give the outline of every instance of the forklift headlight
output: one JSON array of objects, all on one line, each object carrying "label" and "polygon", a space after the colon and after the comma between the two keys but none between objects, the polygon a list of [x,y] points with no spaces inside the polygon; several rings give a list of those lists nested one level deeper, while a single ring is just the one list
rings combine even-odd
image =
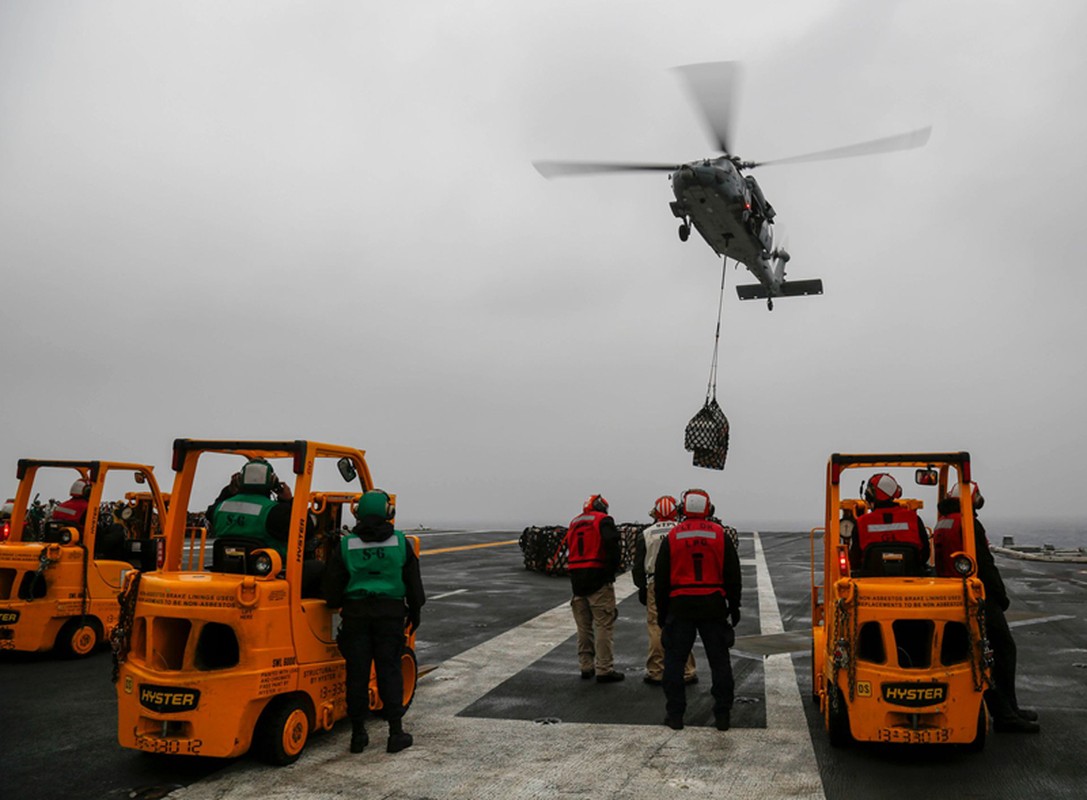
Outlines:
[{"label": "forklift headlight", "polygon": [[973,574],[975,570],[975,565],[972,559],[964,553],[954,555],[952,563],[955,571],[960,577],[966,578]]},{"label": "forklift headlight", "polygon": [[265,576],[270,574],[273,565],[271,557],[266,553],[258,553],[253,560],[253,569],[255,574],[259,576]]},{"label": "forklift headlight", "polygon": [[251,570],[254,575],[261,579],[269,579],[277,575],[282,570],[282,560],[280,556],[276,551],[269,549],[261,549],[251,552],[249,561]]}]

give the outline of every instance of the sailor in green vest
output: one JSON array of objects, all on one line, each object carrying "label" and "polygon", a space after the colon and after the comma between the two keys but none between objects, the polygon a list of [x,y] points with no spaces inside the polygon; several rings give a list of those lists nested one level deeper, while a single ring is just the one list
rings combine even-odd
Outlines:
[{"label": "sailor in green vest", "polygon": [[417,556],[402,532],[394,529],[392,522],[395,510],[388,493],[372,489],[361,496],[355,512],[358,524],[341,538],[339,547],[332,550],[323,578],[325,599],[329,606],[342,608],[337,644],[346,661],[346,698],[348,715],[352,722],[351,753],[362,752],[369,742],[364,722],[369,709],[369,682],[372,662],[376,673],[378,690],[389,727],[386,752],[395,753],[413,745],[412,735],[403,730],[403,682],[401,662],[406,624],[416,631],[420,621],[420,611],[425,599]]},{"label": "sailor in green vest", "polygon": [[[223,490],[217,503],[212,507],[211,520],[212,531],[217,538],[227,537],[251,540],[259,546],[276,550],[285,560],[286,556],[291,508],[291,493],[289,487],[278,480],[271,465],[265,459],[250,459],[237,475],[237,493],[228,495],[229,487]],[[277,492],[278,502],[270,497],[273,491]]]}]

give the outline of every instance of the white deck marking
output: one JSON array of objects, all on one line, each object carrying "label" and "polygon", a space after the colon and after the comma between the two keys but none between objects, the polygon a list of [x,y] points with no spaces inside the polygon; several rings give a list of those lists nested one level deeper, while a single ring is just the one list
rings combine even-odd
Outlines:
[{"label": "white deck marking", "polygon": [[429,597],[428,600],[439,600],[451,596],[467,592],[468,590],[465,588],[460,588]]},{"label": "white deck marking", "polygon": [[1023,619],[1008,622],[1009,628],[1045,623],[1070,619],[1074,619],[1074,616],[1058,614],[1040,617]]},{"label": "white deck marking", "polygon": [[[524,800],[569,796],[641,800],[647,797],[696,799],[725,797],[824,798],[790,657],[785,654],[766,658],[767,728],[718,731],[708,727],[692,727],[677,732],[662,726],[583,724],[536,725],[530,721],[460,717],[456,714],[572,636],[574,625],[567,602],[448,660],[423,680],[405,725],[417,737],[415,746],[395,756],[384,753],[383,725],[371,722],[372,745],[361,755],[348,755],[349,730],[342,725],[334,735],[315,738],[295,766],[280,769],[268,768],[246,759],[171,796],[185,800],[374,797],[421,797],[450,800],[496,797]],[[764,633],[783,630],[761,545],[756,534],[759,607]],[[617,601],[630,596],[636,590],[628,573],[615,582]],[[603,688],[621,701],[622,693],[638,689],[623,685]]]}]

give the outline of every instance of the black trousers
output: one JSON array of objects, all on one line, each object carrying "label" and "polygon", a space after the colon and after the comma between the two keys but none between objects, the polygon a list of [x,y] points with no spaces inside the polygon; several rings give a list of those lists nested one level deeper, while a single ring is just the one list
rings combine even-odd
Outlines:
[{"label": "black trousers", "polygon": [[391,723],[400,720],[404,716],[401,662],[404,639],[404,619],[400,616],[371,618],[344,617],[337,638],[338,647],[346,662],[346,698],[348,715],[352,722],[363,722],[369,709],[369,687],[372,663],[376,671],[379,695],[383,705],[385,718]]},{"label": "black trousers", "polygon": [[1009,627],[1003,612],[996,602],[985,601],[986,634],[993,654],[992,675],[994,688],[985,692],[985,701],[991,715],[996,719],[1007,719],[1015,716],[1018,708],[1015,685],[1017,658],[1017,649]]},{"label": "black trousers", "polygon": [[714,699],[713,712],[716,717],[731,711],[734,695],[734,681],[729,651],[735,640],[734,631],[726,620],[694,620],[678,618],[670,614],[662,628],[662,642],[665,652],[662,684],[666,699],[666,713],[668,717],[682,718],[686,709],[686,688],[684,682],[684,668],[694,644],[696,634],[700,636],[709,662],[712,682],[711,693]]}]

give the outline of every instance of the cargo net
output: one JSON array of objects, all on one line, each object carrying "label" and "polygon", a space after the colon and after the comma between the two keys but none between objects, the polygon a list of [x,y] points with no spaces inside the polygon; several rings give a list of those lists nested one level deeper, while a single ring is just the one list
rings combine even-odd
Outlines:
[{"label": "cargo net", "polygon": [[[565,542],[567,528],[563,526],[532,526],[524,529],[518,541],[523,554],[525,569],[553,576],[563,576],[568,574],[568,554]],[[617,525],[621,538],[620,574],[629,569],[634,560],[637,538],[647,525],[638,523],[626,523]]]},{"label": "cargo net", "polygon": [[720,470],[724,469],[729,443],[729,422],[714,397],[707,399],[702,409],[691,419],[686,428],[685,439],[685,450],[693,452],[693,466]]}]

